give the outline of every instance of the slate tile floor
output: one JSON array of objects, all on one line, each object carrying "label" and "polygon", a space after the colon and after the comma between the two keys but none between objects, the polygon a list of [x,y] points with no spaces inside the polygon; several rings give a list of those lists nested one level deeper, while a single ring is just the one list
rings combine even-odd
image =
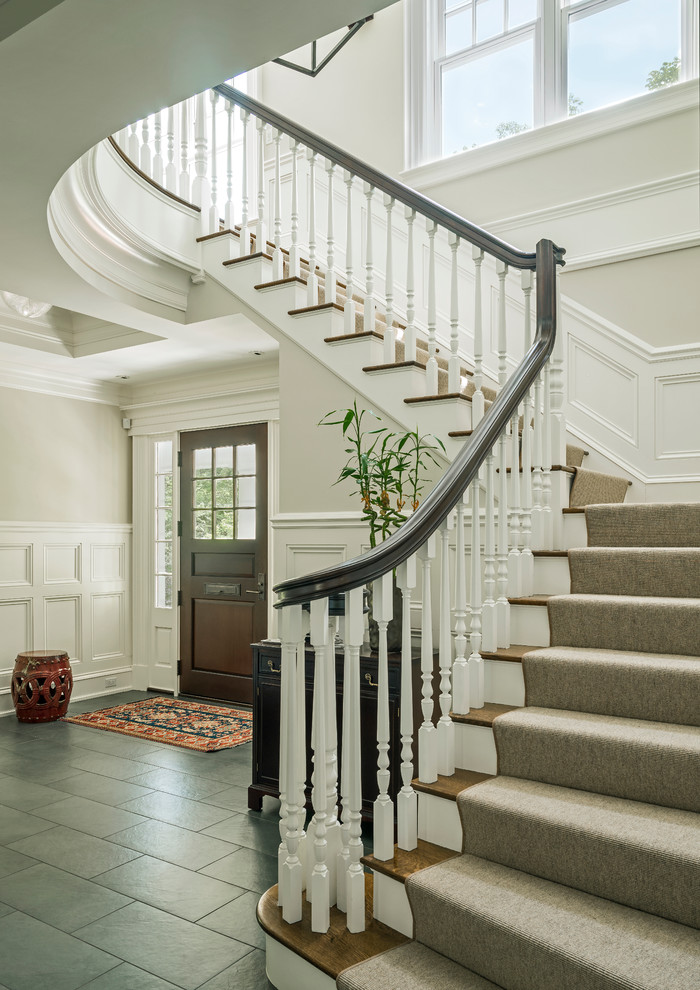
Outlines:
[{"label": "slate tile floor", "polygon": [[[274,810],[260,814],[247,812],[247,785],[250,779],[251,744],[207,755],[62,722],[31,726],[18,723],[13,715],[0,719],[0,990],[270,990],[264,967],[264,940],[254,914],[259,894],[276,882],[277,818]],[[71,713],[90,711],[150,696],[144,693],[130,692],[71,704]]]}]

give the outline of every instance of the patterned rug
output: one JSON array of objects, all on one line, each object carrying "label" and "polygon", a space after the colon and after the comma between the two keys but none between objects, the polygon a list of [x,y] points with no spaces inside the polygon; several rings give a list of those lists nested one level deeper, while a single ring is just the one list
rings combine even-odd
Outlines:
[{"label": "patterned rug", "polygon": [[203,703],[160,697],[148,699],[94,712],[65,717],[64,721],[84,725],[199,751],[210,752],[234,747],[250,741],[252,737],[252,713]]}]

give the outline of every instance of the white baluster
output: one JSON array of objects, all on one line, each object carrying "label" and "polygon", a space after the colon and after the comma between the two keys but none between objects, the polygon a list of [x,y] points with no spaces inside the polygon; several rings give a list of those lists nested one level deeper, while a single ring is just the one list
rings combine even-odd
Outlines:
[{"label": "white baluster", "polygon": [[470,682],[468,662],[466,657],[467,603],[464,525],[464,503],[462,499],[457,503],[456,526],[455,579],[455,658],[452,669],[453,698],[452,707],[455,714],[468,714],[470,707]]},{"label": "white baluster", "polygon": [[378,657],[378,689],[377,728],[378,767],[377,778],[379,792],[373,806],[374,842],[374,854],[376,858],[384,861],[394,858],[394,805],[388,793],[390,779],[389,760],[390,731],[389,720],[387,628],[393,614],[392,576],[390,572],[373,582],[373,609],[379,632]]},{"label": "white baluster", "polygon": [[315,652],[315,667],[313,705],[312,743],[314,763],[312,799],[314,811],[312,826],[314,862],[307,888],[307,898],[312,901],[311,931],[325,933],[330,926],[330,877],[327,861],[327,839],[326,835],[327,803],[326,761],[325,754],[327,734],[326,723],[328,647],[329,629],[328,599],[311,601],[311,643]]},{"label": "white baluster", "polygon": [[260,118],[256,118],[256,127],[258,135],[257,148],[257,212],[256,235],[256,252],[267,253],[267,228],[265,220],[265,195],[264,172],[264,152],[265,122]]},{"label": "white baluster", "polygon": [[146,115],[141,122],[142,136],[139,159],[139,167],[147,176],[151,177],[151,154],[149,129],[150,121],[150,117]]},{"label": "white baluster", "polygon": [[129,130],[127,153],[132,163],[138,166],[140,158],[140,145],[138,135],[138,122],[131,124]]},{"label": "white baluster", "polygon": [[205,94],[200,92],[195,99],[195,176],[192,186],[193,203],[201,209],[201,234],[206,235],[209,231],[210,188],[207,179],[208,149]]},{"label": "white baluster", "polygon": [[434,221],[426,220],[426,228],[429,239],[428,301],[428,358],[426,368],[426,395],[434,395],[438,394],[438,368],[436,356],[436,333],[437,313],[436,304],[435,235],[437,231],[437,225]]},{"label": "white baluster", "polygon": [[275,152],[274,199],[274,242],[275,246],[273,254],[273,280],[279,280],[283,279],[284,259],[281,247],[281,232],[282,228],[281,207],[281,144],[282,134],[278,129],[273,132]]},{"label": "white baluster", "polygon": [[289,269],[288,273],[289,277],[299,277],[300,273],[299,238],[299,209],[298,186],[298,154],[299,144],[294,140],[290,140],[290,147],[292,159],[291,194],[291,237],[288,261]]},{"label": "white baluster", "polygon": [[282,638],[281,663],[282,688],[281,711],[286,714],[285,733],[280,735],[280,776],[283,766],[286,797],[286,827],[285,844],[287,854],[282,864],[279,882],[279,899],[283,909],[283,919],[290,924],[302,920],[302,890],[304,869],[299,854],[300,845],[303,834],[304,805],[299,805],[298,779],[299,735],[298,715],[297,656],[298,644],[303,641],[301,606],[288,606],[282,610],[281,625]]},{"label": "white baluster", "polygon": [[[565,338],[561,317],[561,308],[559,304],[559,280],[557,276],[556,283],[556,301],[557,327],[554,347],[550,360],[550,405],[550,434],[551,464],[566,465],[566,431],[563,411],[565,388],[564,368]],[[560,471],[552,475],[553,495],[551,505],[551,547],[555,549],[562,547],[562,535],[563,521],[562,510],[568,503],[568,480],[565,473]]]},{"label": "white baluster", "polygon": [[331,617],[329,625],[329,632],[327,650],[326,711],[326,814],[327,865],[329,873],[329,895],[331,907],[336,903],[337,885],[337,861],[341,846],[340,824],[338,818],[338,797],[337,720],[336,687],[335,639],[337,623],[337,617]]},{"label": "white baluster", "polygon": [[405,217],[407,225],[407,263],[406,286],[406,312],[407,324],[404,337],[405,361],[416,361],[415,294],[414,251],[414,223],[416,215],[416,211],[406,206],[405,211]]},{"label": "white baluster", "polygon": [[363,188],[367,203],[366,210],[366,248],[365,252],[366,290],[364,300],[364,322],[363,326],[364,332],[370,332],[375,330],[376,303],[374,292],[373,238],[372,201],[374,188],[371,184],[364,182]]},{"label": "white baluster", "polygon": [[158,185],[162,186],[164,177],[164,166],[162,154],[162,111],[157,111],[154,116],[154,154],[152,166],[153,172],[153,179]]},{"label": "white baluster", "polygon": [[235,224],[235,216],[233,198],[233,152],[234,118],[235,105],[229,101],[226,101],[227,127],[226,152],[226,200],[224,212],[224,229],[233,231]]},{"label": "white baluster", "polygon": [[394,321],[394,295],[393,272],[393,221],[392,217],[394,205],[394,198],[384,194],[383,201],[386,212],[386,226],[387,230],[386,245],[385,286],[386,310],[386,327],[384,335],[384,362],[388,364],[396,362],[396,351],[395,347],[396,331],[393,325]]},{"label": "white baluster", "polygon": [[306,154],[309,167],[309,183],[308,212],[309,226],[308,230],[309,262],[309,270],[307,278],[307,301],[309,306],[317,305],[318,301],[318,277],[316,271],[317,264],[316,257],[316,192],[315,167],[317,154],[313,149],[307,148]]},{"label": "white baluster", "polygon": [[187,201],[190,200],[189,152],[189,108],[188,101],[186,100],[180,104],[180,162],[179,189],[179,197]]},{"label": "white baluster", "polygon": [[542,427],[542,396],[543,374],[541,371],[535,382],[534,388],[533,433],[533,479],[532,538],[533,546],[538,549],[544,549],[544,535],[542,465],[543,460]]},{"label": "white baluster", "polygon": [[484,544],[484,594],[482,610],[482,651],[491,653],[497,649],[497,626],[495,600],[496,596],[495,522],[494,504],[495,492],[495,466],[493,453],[490,451],[485,461],[485,483],[484,487],[485,505]]},{"label": "white baluster", "polygon": [[433,633],[432,610],[431,566],[436,554],[436,540],[433,534],[417,553],[421,563],[422,587],[421,632],[422,713],[423,722],[419,730],[419,778],[422,782],[429,783],[437,780],[437,733],[432,721],[434,709],[432,692],[433,656]]},{"label": "white baluster", "polygon": [[543,506],[542,515],[543,549],[548,550],[553,549],[552,500],[552,474],[551,470],[552,462],[551,453],[552,449],[551,390],[551,362],[547,362],[543,370],[543,404],[542,427],[542,496]]},{"label": "white baluster", "polygon": [[[417,795],[412,786],[413,772],[413,709],[412,686],[411,629],[410,607],[412,591],[416,584],[416,556],[412,556],[397,567],[397,584],[402,593],[402,638],[401,661],[400,727],[401,737],[401,767],[402,787],[397,797],[398,846],[406,851],[417,847]],[[429,720],[432,713],[432,697],[429,703],[431,711],[427,713],[425,705],[425,680],[423,681],[423,717]],[[433,761],[435,729],[430,722],[428,750],[433,750]],[[419,733],[419,753],[422,744]],[[420,731],[425,728],[425,721]],[[432,779],[437,779],[437,773]]]},{"label": "white baluster", "polygon": [[218,231],[220,222],[218,207],[218,180],[216,123],[217,119],[217,106],[219,95],[215,90],[210,90],[211,114],[211,140],[210,155],[211,165],[210,169],[211,179],[211,205],[209,215],[209,232],[214,233]]},{"label": "white baluster", "polygon": [[248,223],[249,219],[248,212],[249,205],[247,168],[248,164],[248,126],[250,114],[247,110],[241,109],[240,114],[243,127],[242,134],[242,156],[241,179],[241,223],[239,235],[239,252],[241,257],[250,254],[250,241]]},{"label": "white baluster", "polygon": [[[345,640],[345,676],[343,700],[343,769],[342,773],[343,795],[343,828],[348,827],[348,858],[343,855],[342,860],[347,867],[343,889],[345,904],[347,929],[352,933],[365,931],[365,876],[361,861],[363,850],[361,826],[362,793],[361,786],[360,653],[364,635],[363,589],[357,588],[345,594]],[[340,859],[339,861],[338,906],[341,907]]]},{"label": "white baluster", "polygon": [[352,232],[353,224],[352,201],[352,194],[353,174],[346,170],[342,173],[346,188],[346,202],[347,206],[346,221],[346,259],[345,263],[346,283],[346,296],[344,310],[344,330],[347,335],[355,332],[355,302],[353,296],[354,291],[353,270],[353,239]]},{"label": "white baluster", "polygon": [[[449,536],[453,521],[451,512],[440,529],[441,539],[440,610],[439,645],[440,671],[440,694],[439,699],[441,715],[437,725],[437,773],[446,776],[452,776],[455,768],[455,750],[454,727],[450,714],[452,707],[451,675],[452,671],[452,642],[451,617]],[[431,668],[432,675],[432,658],[430,658]]]},{"label": "white baluster", "polygon": [[[296,803],[300,810],[300,820],[301,838],[299,848],[299,855],[302,865],[302,886],[305,890],[307,884],[307,860],[311,854],[308,849],[306,833],[303,828],[306,815],[307,765],[306,716],[306,643],[304,637],[297,643],[296,664],[296,711],[297,737],[296,776]],[[302,636],[304,636],[309,627],[305,622],[305,614],[302,613]]]},{"label": "white baluster", "polygon": [[[522,541],[521,564],[521,595],[532,595],[534,588],[534,560],[532,552],[532,431],[531,425],[532,415],[532,395],[529,389],[525,396],[523,405],[522,450],[522,506],[521,521]],[[524,269],[521,273],[521,283],[524,305],[524,352],[527,353],[531,343],[531,308],[532,272]]]},{"label": "white baluster", "polygon": [[167,163],[165,169],[165,188],[169,191],[175,193],[177,186],[177,171],[175,163],[175,107],[171,106],[167,111],[166,136],[166,147]]},{"label": "white baluster", "polygon": [[520,486],[521,482],[520,465],[519,418],[517,407],[511,421],[511,454],[510,497],[509,514],[510,548],[508,559],[508,591],[509,597],[518,597],[522,594],[521,587],[521,512],[520,505],[521,499]]},{"label": "white baluster", "polygon": [[474,316],[474,367],[473,382],[475,390],[472,396],[472,424],[474,428],[483,417],[485,409],[485,400],[482,388],[483,384],[483,334],[482,311],[482,267],[484,252],[475,246],[472,249],[472,257],[474,264],[474,277],[475,281],[474,294],[475,305]]},{"label": "white baluster", "polygon": [[283,887],[282,883],[283,869],[289,855],[287,843],[288,815],[287,795],[289,790],[293,790],[293,782],[288,781],[288,756],[287,751],[289,722],[290,670],[294,661],[286,662],[295,656],[296,644],[282,642],[280,670],[280,718],[279,741],[279,796],[280,804],[279,815],[280,819],[279,823],[280,843],[278,847],[278,906],[283,906]]},{"label": "white baluster", "polygon": [[[498,443],[499,470],[498,489],[498,508],[497,575],[498,597],[496,603],[497,636],[498,646],[503,647],[510,645],[508,589],[508,496],[507,473],[507,430],[503,431]],[[498,370],[499,386],[502,390],[507,378],[506,300],[505,281],[509,266],[497,260],[496,267],[499,282],[498,293]]]},{"label": "white baluster", "polygon": [[484,666],[481,654],[482,624],[481,571],[480,500],[480,484],[477,477],[471,484],[471,593],[470,638],[471,654],[469,658],[470,692],[470,708],[482,708],[484,704]]},{"label": "white baluster", "polygon": [[459,356],[459,304],[458,281],[458,251],[460,240],[455,234],[449,233],[448,240],[451,251],[451,297],[450,320],[450,355],[448,367],[448,393],[461,393],[461,372]]},{"label": "white baluster", "polygon": [[328,186],[327,193],[327,259],[325,277],[324,302],[329,303],[337,303],[337,282],[335,270],[334,207],[334,184],[335,164],[327,159],[325,165]]}]

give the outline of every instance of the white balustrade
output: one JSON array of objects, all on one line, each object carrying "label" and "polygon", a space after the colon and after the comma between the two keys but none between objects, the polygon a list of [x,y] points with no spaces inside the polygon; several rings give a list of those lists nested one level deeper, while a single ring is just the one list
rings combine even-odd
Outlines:
[{"label": "white balustrade", "polygon": [[233,197],[233,147],[234,125],[234,114],[235,108],[233,104],[226,100],[227,128],[226,159],[226,200],[224,214],[224,229],[233,231],[235,225],[235,221]]},{"label": "white balustrade", "polygon": [[327,179],[327,233],[326,237],[327,245],[327,257],[325,275],[324,299],[326,303],[337,303],[337,281],[335,269],[334,205],[334,186],[335,164],[327,158],[325,164]]},{"label": "white balustrade", "polygon": [[150,128],[150,119],[147,115],[141,122],[142,134],[138,163],[141,170],[150,177],[151,173],[151,150],[149,140]]},{"label": "white balustrade", "polygon": [[380,860],[390,860],[394,854],[394,805],[388,793],[390,780],[389,759],[390,732],[389,713],[387,627],[393,616],[393,603],[392,576],[390,572],[373,582],[373,605],[374,617],[378,625],[379,640],[378,647],[378,700],[377,704],[378,794],[373,806],[374,842],[374,856]]},{"label": "white balustrade", "polygon": [[307,900],[312,901],[311,928],[314,932],[325,933],[330,925],[330,906],[331,902],[330,875],[328,866],[326,749],[327,733],[327,698],[329,622],[328,599],[311,601],[311,644],[315,652],[312,729],[311,741],[313,753],[312,799],[314,814],[309,830],[313,840],[313,859],[309,856],[307,883]]},{"label": "white balustrade", "polygon": [[461,365],[459,355],[459,292],[458,269],[458,252],[460,240],[455,234],[449,233],[448,240],[451,252],[450,333],[450,354],[448,368],[448,393],[461,393]]},{"label": "white balustrade", "polygon": [[[361,784],[360,653],[364,636],[363,589],[357,588],[345,594],[345,663],[343,705],[343,764],[342,773],[343,799],[343,828],[347,827],[348,839],[347,843],[348,855],[344,856],[345,842],[338,863],[338,907],[346,912],[348,930],[352,933],[365,931],[365,875],[361,860],[363,853],[361,822],[362,799]],[[346,870],[343,883],[340,878],[341,861]]]},{"label": "white balustrade", "polygon": [[130,159],[134,164],[138,165],[140,160],[140,145],[137,131],[138,127],[138,122],[130,125],[129,129],[127,153]]},{"label": "white balustrade", "polygon": [[318,304],[318,278],[316,270],[317,265],[316,256],[316,179],[315,174],[316,152],[309,148],[306,153],[309,170],[308,201],[308,253],[307,298],[308,305],[312,306]]},{"label": "white balustrade", "polygon": [[[451,776],[455,769],[455,749],[454,724],[450,716],[452,708],[452,687],[451,683],[452,659],[450,556],[449,546],[450,536],[453,526],[453,516],[451,512],[440,529],[441,546],[439,653],[440,675],[440,715],[436,730],[436,772],[445,776]],[[423,668],[424,690],[427,671],[432,706],[432,656]],[[419,736],[419,753],[422,757],[421,741]]]},{"label": "white balustrade", "polygon": [[496,651],[498,644],[498,629],[496,609],[496,550],[494,498],[495,494],[495,467],[493,451],[485,459],[484,512],[484,580],[483,585],[484,593],[482,607],[482,651],[491,652]]},{"label": "white balustrade", "polygon": [[346,253],[345,257],[346,283],[346,292],[344,310],[344,330],[347,335],[355,332],[355,311],[353,257],[353,227],[352,196],[353,174],[347,170],[342,174],[346,189],[346,202],[347,206],[346,219]]},{"label": "white balustrade", "polygon": [[454,609],[455,629],[455,638],[454,643],[455,657],[452,669],[452,677],[453,711],[457,714],[468,714],[470,707],[470,683],[468,662],[466,653],[467,645],[467,614],[468,608],[467,597],[465,543],[464,527],[465,523],[464,503],[462,499],[457,503],[456,518],[455,581],[455,605]]},{"label": "white balustrade", "polygon": [[210,90],[211,112],[211,153],[210,157],[211,205],[209,212],[209,233],[215,233],[219,228],[218,193],[217,145],[216,129],[217,115],[217,105],[219,96],[216,91]]},{"label": "white balustrade", "polygon": [[[532,414],[533,408],[532,391],[528,389],[523,404],[522,431],[521,447],[522,453],[522,506],[521,519],[522,547],[520,568],[521,588],[520,594],[527,596],[532,594],[534,589],[534,560],[532,552],[532,508],[533,504],[532,437]],[[521,273],[521,285],[523,294],[524,316],[524,354],[528,351],[531,344],[531,300],[533,281],[532,272],[526,270]]]},{"label": "white balustrade", "polygon": [[364,182],[363,189],[366,200],[366,229],[365,252],[365,287],[363,325],[364,332],[371,332],[375,330],[376,310],[373,251],[373,220],[372,207],[374,188],[371,184]]},{"label": "white balustrade", "polygon": [[415,312],[415,283],[414,260],[414,226],[416,211],[407,207],[404,212],[407,225],[407,261],[406,284],[406,318],[407,322],[404,338],[405,361],[416,361],[416,335]]},{"label": "white balustrade", "polygon": [[[413,709],[412,686],[411,629],[411,595],[416,583],[416,563],[415,556],[411,556],[396,568],[397,584],[402,594],[402,637],[401,660],[400,728],[401,738],[401,770],[402,786],[397,797],[397,835],[399,848],[410,851],[417,847],[418,813],[417,795],[412,786],[413,772]],[[436,731],[431,724],[432,735]]]},{"label": "white balustrade", "polygon": [[482,314],[482,268],[484,252],[475,246],[472,249],[472,257],[474,264],[474,367],[473,382],[475,391],[472,396],[472,423],[474,427],[483,417],[485,408],[485,400],[483,390],[483,337]]},{"label": "white balustrade", "polygon": [[[421,706],[423,721],[419,730],[419,779],[425,783],[435,782],[437,778],[437,734],[433,721],[434,705],[432,693],[433,658],[433,632],[431,567],[436,555],[436,538],[433,534],[417,553],[421,562],[422,596],[421,623],[421,660],[422,694]],[[402,715],[404,708],[404,703],[402,698]]]},{"label": "white balustrade", "polygon": [[165,167],[165,188],[172,193],[176,193],[177,183],[177,171],[175,163],[175,107],[171,106],[167,111],[166,134],[166,147],[167,163]]},{"label": "white balustrade", "polygon": [[543,404],[542,427],[542,550],[553,550],[552,498],[552,466],[551,393],[551,365],[548,361],[543,370]]},{"label": "white balustrade", "polygon": [[250,115],[247,110],[241,109],[242,133],[242,158],[241,181],[241,222],[239,234],[239,254],[242,258],[250,253],[250,239],[248,223],[249,200],[248,191],[248,128]]},{"label": "white balustrade", "polygon": [[291,182],[291,201],[290,234],[291,239],[288,262],[289,268],[288,277],[300,277],[299,230],[299,206],[298,183],[298,163],[299,143],[293,139],[290,143],[292,169]]},{"label": "white balustrade", "polygon": [[471,558],[471,571],[470,594],[471,601],[470,616],[470,641],[471,653],[469,659],[469,674],[470,704],[471,708],[482,708],[484,704],[484,663],[480,652],[482,643],[481,551],[480,498],[480,484],[477,477],[470,486]]},{"label": "white balustrade", "polygon": [[393,220],[392,215],[395,201],[393,197],[385,195],[383,199],[386,215],[386,253],[385,276],[386,322],[386,327],[384,335],[384,362],[388,364],[395,362],[396,356],[395,342],[396,336],[394,325],[394,286],[393,263]]},{"label": "white balustrade", "polygon": [[282,906],[284,920],[290,924],[300,921],[302,916],[302,892],[304,876],[304,869],[300,854],[305,812],[302,787],[302,801],[300,805],[298,784],[300,755],[305,765],[305,742],[302,734],[301,739],[303,751],[299,744],[300,734],[304,730],[298,719],[298,678],[300,674],[303,688],[305,670],[297,671],[297,657],[298,643],[303,642],[301,606],[289,606],[283,610],[281,620],[282,643],[281,650],[281,679],[280,784],[280,791],[284,785],[285,801],[281,813],[285,833],[280,851],[285,853],[279,873],[279,901]]},{"label": "white balustrade", "polygon": [[428,280],[428,358],[426,368],[426,394],[435,396],[438,392],[438,368],[436,356],[437,347],[436,336],[437,326],[436,283],[435,237],[437,230],[437,224],[429,219],[426,223],[426,229],[429,239]]},{"label": "white balustrade", "polygon": [[209,233],[210,186],[207,179],[208,159],[208,146],[205,93],[199,93],[195,99],[195,127],[194,136],[195,158],[195,176],[192,186],[192,197],[194,204],[201,209],[201,232],[204,236]]},{"label": "white balustrade", "polygon": [[265,216],[265,188],[264,167],[265,155],[264,151],[265,141],[265,122],[260,118],[256,118],[257,140],[257,206],[256,241],[255,252],[267,253],[267,228]]},{"label": "white balustrade", "polygon": [[273,223],[274,227],[273,280],[279,280],[283,279],[284,259],[281,244],[282,221],[281,212],[281,147],[282,134],[278,129],[273,132],[274,148],[274,216]]},{"label": "white balustrade", "polygon": [[164,166],[162,154],[162,111],[159,111],[154,114],[154,146],[155,152],[152,163],[152,177],[155,182],[162,186],[164,181]]},{"label": "white balustrade", "polygon": [[186,201],[190,200],[189,151],[189,102],[186,100],[180,104],[180,168],[178,192],[180,197]]},{"label": "white balustrade", "polygon": [[[507,470],[508,462],[508,437],[506,428],[501,435],[498,442],[498,463],[497,556],[497,586],[498,596],[496,602],[497,643],[499,648],[510,646],[510,617],[508,597],[508,587],[509,583],[508,566],[509,543]],[[506,294],[505,282],[509,267],[503,261],[498,261],[496,265],[498,280],[498,376],[499,389],[505,385],[507,378]]]}]

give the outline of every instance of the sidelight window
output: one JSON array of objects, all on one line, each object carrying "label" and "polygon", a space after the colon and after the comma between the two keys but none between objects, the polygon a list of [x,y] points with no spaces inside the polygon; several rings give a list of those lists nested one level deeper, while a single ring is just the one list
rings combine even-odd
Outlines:
[{"label": "sidelight window", "polygon": [[154,444],[155,460],[155,608],[171,608],[173,604],[172,596],[173,580],[172,576],[173,550],[173,441],[159,441]]}]

